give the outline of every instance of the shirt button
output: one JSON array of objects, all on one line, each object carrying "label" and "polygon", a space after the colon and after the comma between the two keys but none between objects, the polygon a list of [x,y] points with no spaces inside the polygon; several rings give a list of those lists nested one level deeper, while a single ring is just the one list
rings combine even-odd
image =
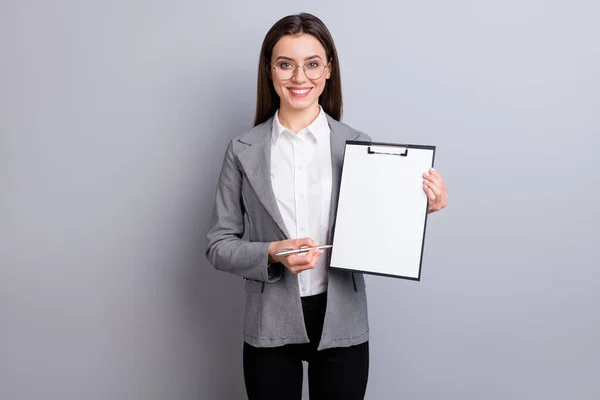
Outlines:
[{"label": "shirt button", "polygon": [[306,287],[302,287],[302,291],[305,292],[306,292]]},{"label": "shirt button", "polygon": [[301,199],[305,198],[304,197],[304,194],[302,193],[301,193],[297,196]]},{"label": "shirt button", "polygon": [[300,228],[300,231],[304,231],[305,229],[304,225],[303,227],[302,225]]},{"label": "shirt button", "polygon": [[298,169],[302,170],[304,166],[301,164],[298,166]]}]

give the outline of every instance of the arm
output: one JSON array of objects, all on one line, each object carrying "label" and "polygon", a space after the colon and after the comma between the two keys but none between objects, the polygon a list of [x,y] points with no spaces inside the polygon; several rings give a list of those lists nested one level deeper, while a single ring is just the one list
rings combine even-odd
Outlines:
[{"label": "arm", "polygon": [[270,283],[279,280],[281,276],[281,264],[275,264],[269,265],[269,242],[252,242],[241,239],[244,232],[244,208],[242,198],[242,172],[235,163],[233,151],[233,142],[230,142],[227,148],[217,186],[215,204],[212,216],[211,227],[207,235],[207,245],[206,256],[215,269],[235,274],[245,278]]}]

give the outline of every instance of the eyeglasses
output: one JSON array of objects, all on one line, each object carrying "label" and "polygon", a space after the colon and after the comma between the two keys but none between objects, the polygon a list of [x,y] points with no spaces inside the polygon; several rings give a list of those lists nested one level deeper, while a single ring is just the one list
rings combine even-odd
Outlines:
[{"label": "eyeglasses", "polygon": [[[311,60],[303,65],[303,70],[306,77],[311,80],[315,80],[321,78],[325,72],[328,67],[328,63],[326,66],[321,60]],[[278,78],[282,80],[288,80],[293,78],[296,74],[298,66],[294,63],[289,61],[280,61],[275,65],[270,67],[275,70],[275,72]]]}]

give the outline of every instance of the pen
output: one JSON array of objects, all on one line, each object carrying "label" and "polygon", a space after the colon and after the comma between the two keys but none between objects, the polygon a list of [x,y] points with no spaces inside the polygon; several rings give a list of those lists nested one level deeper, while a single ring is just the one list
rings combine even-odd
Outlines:
[{"label": "pen", "polygon": [[305,246],[298,249],[293,249],[289,248],[283,249],[276,253],[275,256],[285,256],[293,254],[301,253],[305,253],[313,249],[317,249],[321,250],[324,249],[331,248],[334,246],[332,245],[319,245],[321,246],[311,247]]}]

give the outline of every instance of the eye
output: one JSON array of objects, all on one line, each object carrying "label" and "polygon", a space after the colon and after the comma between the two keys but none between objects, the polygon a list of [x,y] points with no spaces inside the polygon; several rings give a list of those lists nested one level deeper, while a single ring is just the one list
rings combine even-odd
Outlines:
[{"label": "eye", "polygon": [[317,61],[311,61],[306,64],[306,67],[311,69],[318,68],[320,65],[321,64]]},{"label": "eye", "polygon": [[277,65],[282,69],[287,69],[292,68],[292,64],[291,64],[287,62],[281,62]]}]

